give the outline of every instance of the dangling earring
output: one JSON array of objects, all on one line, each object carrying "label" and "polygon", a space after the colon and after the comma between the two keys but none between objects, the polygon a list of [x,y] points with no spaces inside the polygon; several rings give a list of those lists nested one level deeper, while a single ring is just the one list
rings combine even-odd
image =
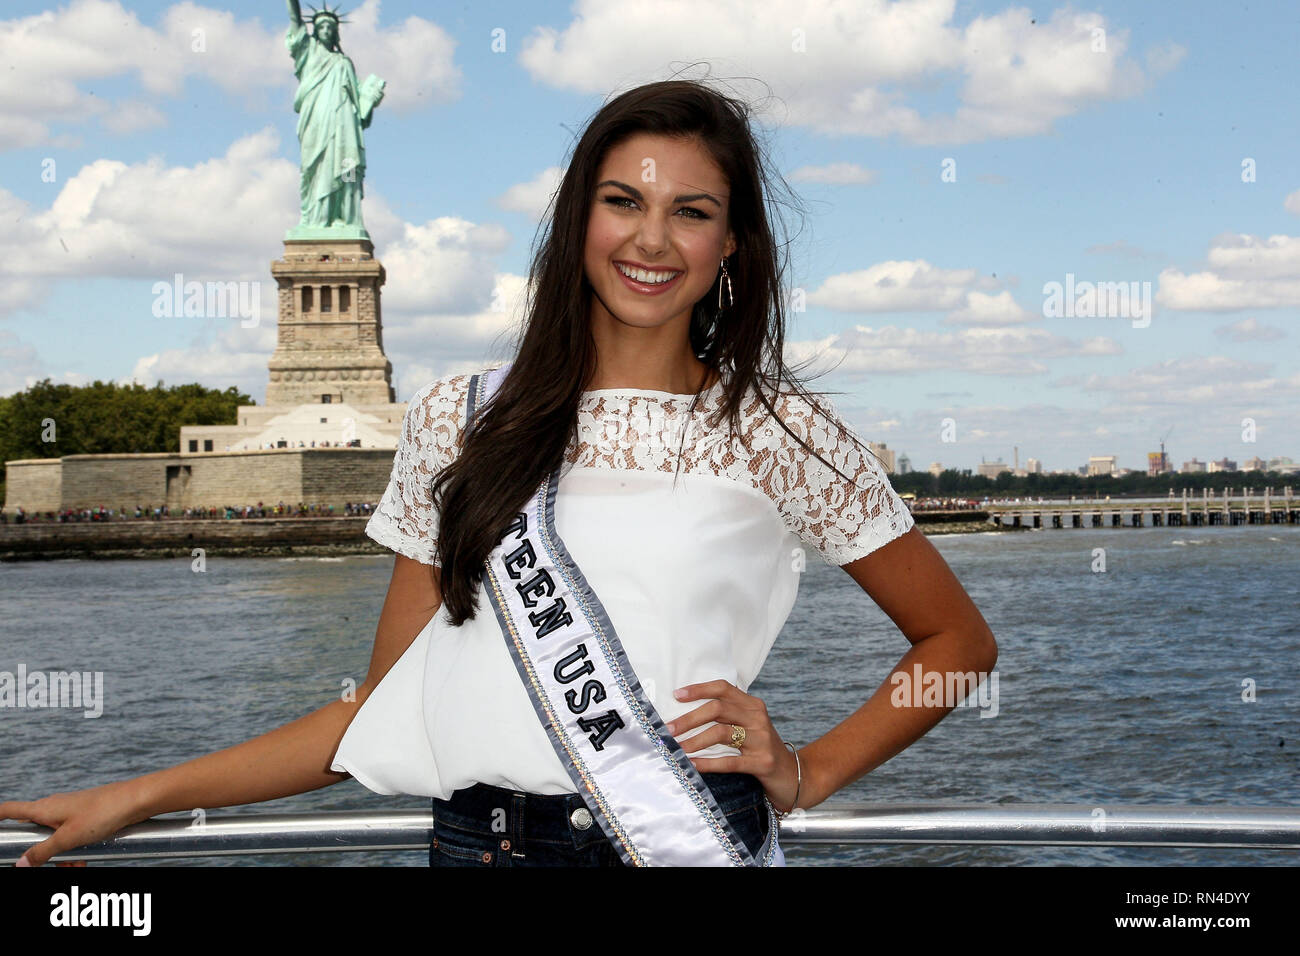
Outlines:
[{"label": "dangling earring", "polygon": [[731,308],[734,304],[734,300],[732,292],[732,284],[727,270],[725,258],[721,260],[722,275],[719,281],[719,292],[718,307],[719,311],[723,311],[722,298],[722,285],[725,280],[727,291],[728,303],[726,308]]}]

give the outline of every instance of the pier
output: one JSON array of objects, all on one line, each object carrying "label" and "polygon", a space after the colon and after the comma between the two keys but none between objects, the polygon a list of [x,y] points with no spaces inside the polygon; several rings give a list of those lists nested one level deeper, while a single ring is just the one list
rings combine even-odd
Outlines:
[{"label": "pier", "polygon": [[988,523],[998,527],[1041,528],[1184,527],[1300,524],[1300,500],[1295,499],[1292,487],[1286,486],[1281,495],[1274,495],[1270,489],[1254,494],[1245,489],[1235,496],[1229,488],[1219,496],[1207,490],[1200,496],[1189,496],[1185,489],[1182,498],[1171,497],[1167,500],[1039,502],[1023,502],[987,505]]}]

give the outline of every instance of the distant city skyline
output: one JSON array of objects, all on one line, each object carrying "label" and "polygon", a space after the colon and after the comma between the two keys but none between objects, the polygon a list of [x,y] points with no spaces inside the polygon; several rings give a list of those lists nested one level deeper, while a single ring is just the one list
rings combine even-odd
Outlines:
[{"label": "distant city skyline", "polygon": [[[1288,456],[1274,456],[1268,457],[1254,455],[1238,460],[1222,456],[1216,459],[1202,460],[1194,456],[1177,464],[1170,455],[1169,466],[1164,473],[1213,473],[1219,471],[1267,471],[1276,470],[1283,474],[1300,472],[1300,464]],[[1118,456],[1091,455],[1084,463],[1077,466],[1060,468],[1048,467],[1032,456],[1024,458],[1024,464],[1019,466],[1001,458],[983,459],[973,468],[969,469],[972,474],[988,473],[991,477],[995,466],[1019,475],[1031,473],[1087,473],[1091,464],[1098,460],[1115,459],[1112,463],[1114,473],[1147,473],[1150,469],[1128,467],[1119,462]],[[897,473],[906,473],[900,469],[900,463],[905,462],[910,466],[910,471],[933,470],[935,461],[926,468],[918,468],[904,452],[890,448],[889,471]],[[939,465],[964,470],[957,466],[949,466],[940,460]],[[872,450],[880,457],[873,442]],[[1093,471],[1098,474],[1107,472]]]},{"label": "distant city skyline", "polygon": [[[399,402],[436,377],[500,362],[519,314],[531,242],[576,132],[609,95],[694,64],[753,101],[774,162],[809,213],[790,250],[787,360],[805,363],[854,430],[923,471],[933,462],[974,473],[982,460],[1019,454],[1055,471],[1073,471],[1102,455],[1140,472],[1164,435],[1171,462],[1300,457],[1292,438],[1300,395],[1300,166],[1300,132],[1291,117],[1300,70],[1294,55],[1294,6],[1275,0],[1240,8],[1212,3],[1054,4],[1036,11],[1001,2],[864,4],[848,17],[842,5],[754,0],[752,17],[710,0],[690,4],[690,27],[629,0],[454,5],[366,0],[348,6],[343,46],[362,76],[375,71],[389,86],[367,135],[364,218],[385,268],[383,335]],[[12,0],[0,20],[0,208],[0,395],[44,379],[236,386],[263,402],[275,339],[276,289],[269,267],[299,213],[298,155],[284,4],[267,0],[203,3]],[[158,303],[187,282],[237,285],[258,315]]]}]

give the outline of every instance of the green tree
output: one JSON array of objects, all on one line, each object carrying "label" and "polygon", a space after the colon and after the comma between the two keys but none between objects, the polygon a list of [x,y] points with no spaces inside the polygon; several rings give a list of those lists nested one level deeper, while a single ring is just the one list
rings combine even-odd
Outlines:
[{"label": "green tree", "polygon": [[150,389],[138,383],[127,385],[97,381],[85,386],[54,384],[48,378],[20,392],[0,399],[0,460],[55,457],[77,454],[142,453],[178,452],[181,425],[235,424],[238,405],[253,404],[251,397],[233,387],[218,391],[196,383],[167,387],[162,381]]}]

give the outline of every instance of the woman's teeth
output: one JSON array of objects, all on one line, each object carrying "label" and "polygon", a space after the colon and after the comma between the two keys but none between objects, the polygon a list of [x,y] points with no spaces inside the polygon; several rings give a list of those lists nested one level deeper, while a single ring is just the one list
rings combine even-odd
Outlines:
[{"label": "woman's teeth", "polygon": [[650,284],[657,284],[669,281],[680,273],[669,271],[665,272],[651,271],[632,268],[616,262],[616,267],[626,276],[640,282]]}]

